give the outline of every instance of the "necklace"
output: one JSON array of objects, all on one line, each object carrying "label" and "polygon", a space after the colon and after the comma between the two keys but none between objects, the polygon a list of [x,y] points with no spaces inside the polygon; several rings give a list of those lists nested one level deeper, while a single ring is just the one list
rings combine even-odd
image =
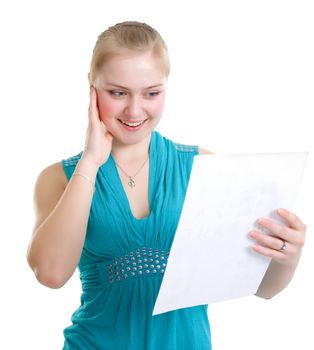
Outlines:
[{"label": "necklace", "polygon": [[132,176],[131,176],[125,172],[117,162],[115,162],[116,164],[120,169],[129,179],[128,184],[132,190],[135,186],[135,182],[134,179],[135,177],[140,171],[144,166],[148,160],[149,159],[149,155],[142,165],[138,171]]}]

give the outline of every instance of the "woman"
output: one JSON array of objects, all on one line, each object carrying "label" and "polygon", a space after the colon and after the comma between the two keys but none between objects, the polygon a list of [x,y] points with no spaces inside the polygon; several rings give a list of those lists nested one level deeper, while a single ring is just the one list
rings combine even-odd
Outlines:
[{"label": "woman", "polygon": [[[60,288],[66,283],[78,266],[82,283],[81,305],[72,315],[72,325],[64,330],[64,349],[111,349],[150,349],[211,349],[210,330],[207,314],[207,305],[176,310],[152,317],[152,312],[180,215],[195,155],[211,153],[196,146],[178,144],[164,137],[154,130],[161,117],[164,105],[169,66],[167,47],[158,32],[144,23],[124,22],[111,27],[99,36],[94,49],[89,75],[90,93],[89,120],[84,151],[44,169],[38,177],[35,188],[36,223],[28,251],[28,261],[39,282],[51,288]],[[304,242],[305,226],[297,216],[281,208],[278,212],[287,224],[280,224],[265,218],[260,220],[261,226],[270,230],[271,236],[254,230],[250,234],[256,241],[253,248],[256,252],[271,257],[272,261],[256,295],[265,298],[270,298],[283,289],[290,281],[297,265]]]}]

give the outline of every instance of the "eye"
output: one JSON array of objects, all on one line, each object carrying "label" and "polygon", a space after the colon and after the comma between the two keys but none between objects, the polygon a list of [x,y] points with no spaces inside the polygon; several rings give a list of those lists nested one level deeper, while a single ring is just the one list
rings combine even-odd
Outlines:
[{"label": "eye", "polygon": [[125,95],[126,94],[122,91],[114,90],[110,90],[109,93],[114,96],[117,97],[121,97]]},{"label": "eye", "polygon": [[151,97],[157,96],[161,93],[158,91],[152,91],[147,94]]}]

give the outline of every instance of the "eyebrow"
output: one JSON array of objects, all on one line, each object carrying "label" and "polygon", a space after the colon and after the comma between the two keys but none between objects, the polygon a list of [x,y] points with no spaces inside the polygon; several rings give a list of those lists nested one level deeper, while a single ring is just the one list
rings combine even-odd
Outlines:
[{"label": "eyebrow", "polygon": [[[107,85],[109,85],[124,89],[129,90],[128,88],[114,83],[107,83]],[[149,89],[163,86],[165,84],[155,84],[157,85],[153,85],[145,88],[145,89]]]}]

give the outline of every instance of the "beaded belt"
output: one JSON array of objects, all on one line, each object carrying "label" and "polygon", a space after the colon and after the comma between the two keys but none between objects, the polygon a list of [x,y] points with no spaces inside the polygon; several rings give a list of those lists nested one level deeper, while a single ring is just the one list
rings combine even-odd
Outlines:
[{"label": "beaded belt", "polygon": [[164,250],[142,247],[141,249],[137,249],[134,251],[132,251],[122,257],[118,258],[109,264],[107,266],[109,280],[111,284],[125,279],[137,277],[145,275],[159,275],[164,273],[167,263],[169,252],[165,252]]}]

